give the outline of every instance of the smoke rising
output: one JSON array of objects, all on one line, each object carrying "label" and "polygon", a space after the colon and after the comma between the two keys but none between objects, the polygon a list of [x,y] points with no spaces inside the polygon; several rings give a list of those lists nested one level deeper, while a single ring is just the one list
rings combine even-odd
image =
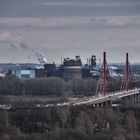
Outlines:
[{"label": "smoke rising", "polygon": [[24,42],[23,41],[20,45],[21,48],[24,49],[29,49],[29,46]]},{"label": "smoke rising", "polygon": [[47,63],[47,60],[45,54],[44,54],[41,52],[36,52],[36,55],[39,62],[43,64]]}]

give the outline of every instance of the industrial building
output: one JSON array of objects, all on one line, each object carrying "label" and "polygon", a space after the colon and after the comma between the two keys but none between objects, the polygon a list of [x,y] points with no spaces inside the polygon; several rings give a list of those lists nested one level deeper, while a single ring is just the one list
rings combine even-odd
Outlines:
[{"label": "industrial building", "polygon": [[19,69],[15,69],[17,70],[12,70],[12,74],[18,77],[19,78],[35,78],[35,70],[27,70]]},{"label": "industrial building", "polygon": [[99,75],[99,70],[96,70],[96,56],[94,55],[93,54],[89,60],[88,58],[88,63],[84,66],[82,66],[82,62],[80,56],[75,56],[75,58],[74,59],[68,58],[64,58],[63,63],[58,67],[57,68],[55,63],[46,63],[45,62],[44,67],[39,66],[32,68],[24,66],[24,67],[19,66],[12,69],[12,74],[13,74],[20,78],[38,78],[55,77],[60,77],[67,81],[74,79],[78,79],[96,76],[97,75]]},{"label": "industrial building", "polygon": [[87,60],[87,63],[85,65],[82,69],[82,78],[92,78],[90,77],[95,78],[99,78],[99,73],[100,69],[99,64],[97,67],[96,60],[97,60],[95,55],[92,55],[90,59],[89,57]]},{"label": "industrial building", "polygon": [[81,79],[82,77],[82,62],[80,58],[80,56],[75,56],[75,59],[65,58],[62,66],[60,67],[63,67],[63,76],[64,80],[69,81],[67,80],[77,79]]},{"label": "industrial building", "polygon": [[[57,66],[54,62],[52,63],[46,63],[39,65],[40,64],[35,65],[27,64],[29,65],[23,64],[15,65],[13,69],[12,67],[11,74],[13,74],[20,78],[39,78],[56,77],[60,77],[67,81],[74,79],[89,78],[93,78],[98,79],[100,76],[100,66],[96,64],[96,62],[97,60],[95,55],[92,55],[91,57],[87,59],[87,63],[86,64],[82,64],[82,62],[80,56],[75,56],[74,60],[68,57],[66,59],[65,57],[61,65]],[[111,76],[118,76],[118,68],[111,66],[109,66]],[[43,59],[44,60],[44,56]],[[44,62],[46,61],[42,61]]]},{"label": "industrial building", "polygon": [[47,76],[47,71],[43,68],[39,69],[35,69],[35,78],[46,78]]},{"label": "industrial building", "polygon": [[50,64],[46,63],[44,66],[44,68],[46,72],[46,77],[56,77],[57,76],[56,71],[56,67],[55,63]]}]

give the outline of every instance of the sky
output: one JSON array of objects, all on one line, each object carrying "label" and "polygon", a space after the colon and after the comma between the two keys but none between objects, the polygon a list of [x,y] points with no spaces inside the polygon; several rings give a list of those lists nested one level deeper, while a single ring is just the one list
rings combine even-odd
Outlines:
[{"label": "sky", "polygon": [[81,56],[83,63],[85,63],[87,58],[91,57],[91,55],[97,55],[97,62],[102,56],[103,51],[107,51],[107,62],[125,62],[125,53],[128,52],[131,63],[139,63],[140,61],[140,0],[0,0],[0,63],[5,63],[9,62],[16,63],[38,63],[36,56],[36,52],[40,52],[45,54],[49,63],[55,62],[60,63],[62,58],[68,57],[73,58],[77,55]]}]

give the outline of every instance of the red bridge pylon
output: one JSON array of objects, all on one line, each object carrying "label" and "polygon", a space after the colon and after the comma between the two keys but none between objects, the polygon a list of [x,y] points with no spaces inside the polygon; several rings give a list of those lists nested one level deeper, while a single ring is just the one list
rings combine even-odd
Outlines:
[{"label": "red bridge pylon", "polygon": [[108,65],[106,59],[106,52],[103,52],[103,62],[100,69],[100,78],[97,84],[96,89],[96,94],[101,93],[102,94],[103,92],[104,96],[106,96],[107,90],[106,91],[106,86],[108,81],[111,81],[111,78],[110,77]]},{"label": "red bridge pylon", "polygon": [[124,75],[122,79],[122,83],[120,89],[121,90],[128,90],[133,88],[133,82],[134,84],[133,79],[131,68],[129,62],[129,57],[127,52],[126,54],[126,62],[125,66]]}]

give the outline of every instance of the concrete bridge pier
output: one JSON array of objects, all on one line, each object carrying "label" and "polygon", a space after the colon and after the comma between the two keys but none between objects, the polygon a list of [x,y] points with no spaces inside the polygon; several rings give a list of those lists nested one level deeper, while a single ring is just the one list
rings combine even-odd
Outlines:
[{"label": "concrete bridge pier", "polygon": [[137,103],[139,100],[139,94],[136,94]]},{"label": "concrete bridge pier", "polygon": [[135,94],[135,102],[138,102],[139,100],[139,94]]},{"label": "concrete bridge pier", "polygon": [[139,98],[138,95],[139,94],[135,94],[133,95],[132,95],[134,99],[134,104],[136,101],[137,103],[139,99],[137,98]]},{"label": "concrete bridge pier", "polygon": [[105,101],[107,102],[97,103],[92,106],[97,107],[105,107],[113,105],[112,104],[112,102],[110,101]]},{"label": "concrete bridge pier", "polygon": [[130,99],[131,103],[135,103],[135,96],[133,95],[131,96],[129,96],[131,100]]},{"label": "concrete bridge pier", "polygon": [[99,107],[103,107],[103,103],[99,103]]},{"label": "concrete bridge pier", "polygon": [[137,94],[133,95],[135,96],[135,101],[136,103],[138,99],[137,98]]},{"label": "concrete bridge pier", "polygon": [[97,107],[99,106],[99,105],[98,103],[93,106]]},{"label": "concrete bridge pier", "polygon": [[106,107],[107,105],[107,103],[105,102],[103,102],[103,106]]},{"label": "concrete bridge pier", "polygon": [[107,106],[111,106],[112,104],[112,102],[111,101],[107,101]]},{"label": "concrete bridge pier", "polygon": [[135,97],[134,98],[134,103],[137,101],[136,96],[136,94],[135,94],[131,96]]},{"label": "concrete bridge pier", "polygon": [[138,101],[140,101],[140,94],[138,94]]},{"label": "concrete bridge pier", "polygon": [[105,107],[113,105],[111,103],[111,101],[105,101],[107,102],[99,103],[99,106]]}]

